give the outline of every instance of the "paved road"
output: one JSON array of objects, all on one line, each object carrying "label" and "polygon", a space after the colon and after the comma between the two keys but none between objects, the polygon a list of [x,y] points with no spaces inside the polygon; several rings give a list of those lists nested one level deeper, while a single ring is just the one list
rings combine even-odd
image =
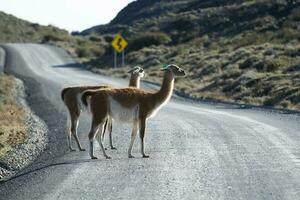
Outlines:
[{"label": "paved road", "polygon": [[[300,199],[300,119],[299,115],[283,112],[260,109],[249,109],[230,105],[199,103],[177,99],[172,99],[170,103],[159,112],[157,116],[149,121],[146,134],[146,152],[152,156],[148,159],[142,159],[139,153],[139,143],[137,139],[132,153],[137,157],[133,159],[127,159],[127,149],[130,137],[130,125],[115,125],[113,132],[114,140],[118,150],[109,150],[108,154],[112,157],[111,161],[104,159],[98,147],[96,153],[100,159],[95,161],[89,159],[88,152],[68,152],[65,130],[65,109],[60,98],[60,90],[65,86],[83,84],[110,84],[120,86],[127,85],[127,80],[114,79],[93,74],[83,70],[62,50],[52,47],[31,44],[25,45],[6,45],[8,59],[7,70],[23,79],[27,88],[28,100],[32,108],[49,126],[49,136],[50,144],[46,150],[34,164],[22,171],[20,175],[13,179],[0,185],[0,199],[6,200],[13,199],[129,199],[227,199],[245,199],[249,200],[270,199]],[[88,147],[87,133],[89,128],[89,117],[85,113],[81,119],[79,130],[80,139],[84,142],[84,146]]]}]

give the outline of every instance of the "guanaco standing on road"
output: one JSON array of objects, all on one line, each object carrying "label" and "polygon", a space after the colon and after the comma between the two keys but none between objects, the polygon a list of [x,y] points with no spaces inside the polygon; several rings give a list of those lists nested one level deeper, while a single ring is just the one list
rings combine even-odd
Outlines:
[{"label": "guanaco standing on road", "polygon": [[166,104],[171,97],[174,85],[174,78],[177,76],[185,76],[184,70],[173,64],[171,64],[161,69],[164,73],[163,82],[159,91],[155,92],[149,92],[139,89],[130,87],[121,89],[107,88],[95,91],[85,91],[82,96],[82,103],[90,109],[92,116],[92,122],[90,131],[88,136],[90,143],[90,150],[89,154],[92,159],[98,159],[94,155],[94,141],[96,137],[104,155],[107,159],[111,158],[106,154],[103,144],[101,135],[97,134],[98,128],[102,134],[103,133],[106,120],[110,118],[116,121],[133,123],[133,126],[130,143],[128,151],[128,157],[133,158],[131,153],[133,144],[138,130],[139,128],[141,147],[141,153],[144,158],[150,157],[144,153],[144,140],[146,124],[147,119],[154,116],[161,107]]},{"label": "guanaco standing on road", "polygon": [[[77,128],[79,120],[79,117],[84,106],[82,106],[81,101],[81,97],[84,91],[89,90],[95,90],[103,88],[109,88],[109,86],[77,86],[73,87],[68,87],[64,88],[61,92],[61,97],[66,107],[67,107],[68,113],[67,125],[68,141],[70,151],[75,151],[72,146],[72,142],[71,140],[73,135],[80,151],[85,151],[85,149],[81,146],[77,133]],[[130,88],[131,87],[135,87],[139,88],[140,86],[140,78],[144,77],[144,70],[140,66],[136,66],[131,70],[128,73],[132,74],[131,75],[129,83]],[[110,148],[113,149],[117,149],[113,146],[112,139],[112,121],[109,117],[105,124],[108,125],[109,136]],[[104,137],[104,133],[103,131],[102,138]]]}]

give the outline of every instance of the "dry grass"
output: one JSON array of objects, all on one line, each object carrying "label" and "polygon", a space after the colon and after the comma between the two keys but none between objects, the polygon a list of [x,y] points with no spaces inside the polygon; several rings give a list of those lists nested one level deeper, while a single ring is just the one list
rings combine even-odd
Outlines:
[{"label": "dry grass", "polygon": [[25,117],[25,113],[22,108],[18,105],[16,101],[15,86],[14,78],[11,76],[1,75],[0,78],[0,158],[6,153],[11,150],[26,139],[27,135],[26,130]]}]

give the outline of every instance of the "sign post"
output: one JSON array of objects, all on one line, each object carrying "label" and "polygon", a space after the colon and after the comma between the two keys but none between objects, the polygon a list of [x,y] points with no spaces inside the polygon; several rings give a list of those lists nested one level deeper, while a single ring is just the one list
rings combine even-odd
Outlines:
[{"label": "sign post", "polygon": [[117,35],[113,40],[111,44],[114,49],[114,66],[116,69],[117,65],[117,53],[122,53],[122,63],[121,61],[122,67],[125,65],[125,55],[124,51],[128,44],[128,43],[121,35]]},{"label": "sign post", "polygon": [[122,53],[122,65],[120,66],[124,67],[125,65],[125,50],[123,50]]},{"label": "sign post", "polygon": [[117,53],[115,49],[114,51],[114,68],[118,67],[117,66]]}]

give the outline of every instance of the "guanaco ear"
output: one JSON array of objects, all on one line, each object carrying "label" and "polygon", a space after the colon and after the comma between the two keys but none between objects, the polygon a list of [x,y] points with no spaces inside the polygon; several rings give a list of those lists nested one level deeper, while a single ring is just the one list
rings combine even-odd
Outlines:
[{"label": "guanaco ear", "polygon": [[141,67],[137,66],[135,67],[129,71],[127,72],[130,73],[135,73],[139,72],[140,68]]},{"label": "guanaco ear", "polygon": [[164,71],[168,69],[169,67],[169,65],[165,65],[167,64],[163,65],[162,66],[160,69],[162,71]]}]

